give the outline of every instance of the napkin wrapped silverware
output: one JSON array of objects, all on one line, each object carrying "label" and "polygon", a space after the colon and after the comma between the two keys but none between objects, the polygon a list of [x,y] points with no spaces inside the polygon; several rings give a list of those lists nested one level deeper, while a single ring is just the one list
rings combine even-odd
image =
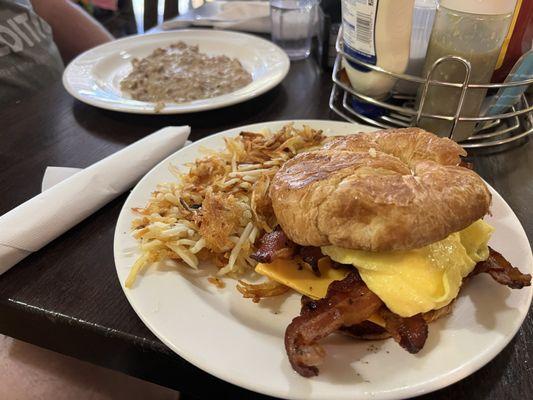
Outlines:
[{"label": "napkin wrapped silverware", "polygon": [[2,274],[28,255],[40,249],[131,187],[154,166],[184,145],[190,133],[190,126],[166,127],[136,142],[88,167],[39,194],[0,217],[0,274]]}]

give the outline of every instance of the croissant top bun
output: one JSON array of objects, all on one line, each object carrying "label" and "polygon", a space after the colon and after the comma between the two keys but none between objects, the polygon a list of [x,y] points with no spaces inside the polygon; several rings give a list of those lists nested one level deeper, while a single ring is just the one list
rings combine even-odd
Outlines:
[{"label": "croissant top bun", "polygon": [[483,181],[476,173],[459,165],[461,156],[467,155],[457,143],[445,138],[440,138],[419,128],[405,128],[335,137],[318,150],[299,154],[284,164],[274,177],[270,189],[270,195],[277,220],[289,238],[300,245],[317,246],[334,245],[347,248],[371,251],[394,251],[418,248],[445,238],[450,234],[465,228],[488,212],[491,199],[490,193]]}]

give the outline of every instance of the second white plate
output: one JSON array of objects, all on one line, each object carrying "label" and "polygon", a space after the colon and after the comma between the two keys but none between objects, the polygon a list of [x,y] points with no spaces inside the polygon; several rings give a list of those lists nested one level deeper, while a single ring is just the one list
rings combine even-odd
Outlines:
[{"label": "second white plate", "polygon": [[[518,330],[528,311],[533,291],[531,287],[513,290],[498,284],[485,274],[477,276],[466,284],[457,300],[453,314],[430,324],[428,342],[418,355],[409,354],[391,339],[371,342],[357,341],[335,334],[324,341],[327,357],[318,377],[305,379],[293,371],[286,356],[283,341],[285,328],[300,311],[298,294],[262,300],[258,305],[243,297],[235,288],[235,281],[228,280],[225,288],[221,290],[206,282],[210,272],[185,269],[178,271],[162,271],[151,269],[137,281],[133,289],[124,289],[131,306],[151,331],[177,354],[207,372],[227,381],[254,391],[282,398],[327,400],[358,399],[379,400],[411,397],[439,389],[460,380],[483,366],[504,348]],[[286,121],[277,121],[236,128],[203,139],[177,152],[159,164],[142,179],[127,198],[116,226],[114,249],[117,272],[122,287],[134,261],[139,254],[131,251],[137,244],[130,234],[133,207],[143,207],[157,184],[175,179],[168,169],[170,162],[181,167],[201,156],[200,148],[221,149],[224,145],[224,136],[233,136],[242,131],[278,130]],[[493,197],[492,214],[485,219],[497,229],[489,243],[525,273],[532,273],[533,263],[529,241],[517,218],[501,196],[490,188]],[[296,125],[306,124],[331,135],[347,134],[375,129],[338,121],[295,121]]]},{"label": "second white plate", "polygon": [[131,70],[131,60],[148,56],[156,48],[168,46],[178,41],[182,41],[189,45],[198,45],[200,51],[210,55],[223,55],[238,59],[246,70],[252,74],[253,80],[249,85],[230,93],[212,98],[183,103],[169,103],[158,114],[172,114],[196,112],[224,107],[251,99],[269,90],[281,82],[288,73],[290,62],[285,52],[273,43],[256,36],[230,31],[193,29],[134,36],[107,43],[94,48],[80,55],[67,66],[63,75],[63,84],[70,94],[81,101],[97,107],[115,111],[148,114],[155,114],[154,103],[133,100],[120,91],[120,82]]}]

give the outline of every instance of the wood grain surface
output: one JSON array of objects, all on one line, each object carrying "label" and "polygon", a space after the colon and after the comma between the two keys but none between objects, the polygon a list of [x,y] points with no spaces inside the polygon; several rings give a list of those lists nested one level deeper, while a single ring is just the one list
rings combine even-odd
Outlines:
[{"label": "wood grain surface", "polygon": [[[226,383],[198,369],[171,352],[146,328],[131,308],[123,294],[116,277],[112,249],[115,224],[126,195],[122,195],[41,250],[31,255],[0,277],[0,332],[31,343],[177,389],[193,398],[229,398],[234,399],[267,398]],[[86,167],[154,131],[168,125],[191,124],[193,140],[233,127],[262,121],[309,118],[318,119],[338,119],[328,109],[328,99],[331,88],[330,72],[322,72],[312,60],[292,63],[290,72],[284,82],[269,92],[246,103],[204,113],[176,116],[149,116],[125,114],[101,110],[78,102],[68,95],[59,82],[37,95],[0,111],[0,215],[39,193],[45,166]],[[463,381],[421,398],[426,399],[511,399],[522,400],[533,397],[533,318],[530,312],[520,331],[507,347],[489,364]],[[529,237],[533,238],[533,149],[526,141],[497,151],[476,153],[473,158],[476,170],[503,196],[517,214]]]}]

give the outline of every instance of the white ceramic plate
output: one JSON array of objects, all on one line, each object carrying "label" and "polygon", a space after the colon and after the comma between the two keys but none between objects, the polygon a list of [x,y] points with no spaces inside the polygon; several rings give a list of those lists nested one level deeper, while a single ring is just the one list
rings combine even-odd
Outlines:
[{"label": "white ceramic plate", "polygon": [[[258,304],[242,298],[229,279],[224,290],[217,289],[206,281],[208,274],[184,268],[181,272],[150,270],[137,281],[133,289],[125,289],[125,293],[134,310],[153,333],[184,359],[219,378],[254,391],[278,397],[296,399],[392,399],[410,397],[436,390],[460,380],[486,364],[504,348],[518,330],[528,311],[532,296],[532,289],[513,290],[496,283],[485,273],[467,283],[457,301],[453,314],[431,324],[428,340],[422,351],[416,355],[409,354],[391,339],[371,342],[355,341],[335,334],[326,340],[327,357],[318,377],[309,379],[302,378],[292,370],[285,354],[283,340],[285,327],[299,312],[299,295],[294,293],[285,297],[263,300]],[[159,164],[138,183],[126,201],[119,217],[115,234],[114,252],[118,275],[122,288],[131,266],[138,254],[126,255],[137,243],[128,235],[132,218],[131,207],[144,206],[156,183],[173,180],[167,168],[170,162],[177,165],[197,159],[200,146],[218,149],[223,148],[223,136],[234,136],[242,130],[278,129],[284,122],[280,121],[252,125],[229,130],[203,139],[177,152]],[[486,218],[496,229],[490,244],[524,272],[532,273],[533,263],[530,246],[525,233],[514,213],[501,197],[491,188],[493,198],[492,215]],[[346,134],[374,129],[341,122],[312,121],[296,121],[297,126],[304,122],[329,134]]]},{"label": "white ceramic plate", "polygon": [[200,51],[210,55],[223,55],[238,59],[246,70],[252,74],[253,80],[250,84],[236,91],[217,97],[184,103],[168,103],[159,114],[172,114],[196,112],[218,108],[249,100],[269,90],[281,82],[288,72],[290,66],[290,62],[285,52],[273,43],[255,36],[229,31],[192,29],[194,30],[182,30],[129,37],[101,45],[80,55],[69,64],[63,75],[63,84],[70,94],[81,101],[94,106],[115,111],[149,114],[154,114],[154,103],[134,100],[120,90],[120,81],[131,72],[131,60],[136,57],[146,57],[156,48],[168,46],[178,41],[182,41],[189,45],[198,45]]}]

